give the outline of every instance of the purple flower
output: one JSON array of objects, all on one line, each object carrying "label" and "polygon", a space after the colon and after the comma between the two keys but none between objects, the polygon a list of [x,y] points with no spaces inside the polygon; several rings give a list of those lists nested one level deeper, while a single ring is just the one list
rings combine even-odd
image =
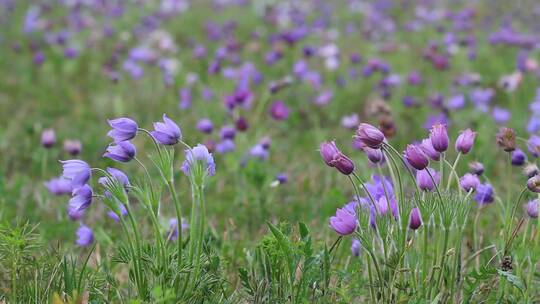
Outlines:
[{"label": "purple flower", "polygon": [[465,106],[465,99],[464,95],[460,94],[452,96],[447,100],[447,107],[454,110],[461,109]]},{"label": "purple flower", "polygon": [[351,248],[351,252],[353,256],[358,257],[360,255],[361,245],[360,241],[356,239],[353,239],[352,241]]},{"label": "purple flower", "polygon": [[529,178],[530,178],[540,173],[539,169],[536,164],[530,163],[529,163],[524,167],[523,171],[525,175]]},{"label": "purple flower", "polygon": [[512,165],[517,166],[521,166],[526,163],[527,158],[526,154],[520,149],[518,148],[511,153],[511,161]]},{"label": "purple flower", "polygon": [[447,133],[447,129],[445,125],[438,123],[433,125],[430,131],[430,135],[429,137],[431,141],[433,147],[436,151],[440,152],[444,152],[447,150],[449,142],[448,134]]},{"label": "purple flower", "polygon": [[525,209],[527,213],[530,218],[536,219],[538,218],[539,208],[538,200],[536,198],[535,200],[531,200],[525,205]]},{"label": "purple flower", "polygon": [[76,220],[80,219],[86,209],[88,208],[92,201],[92,194],[93,196],[92,188],[88,185],[84,185],[72,191],[72,197],[69,201],[68,206],[68,214],[72,220]]},{"label": "purple flower", "polygon": [[53,178],[45,183],[45,186],[50,193],[54,195],[59,195],[70,194],[72,191],[72,184],[70,180],[63,177],[59,177],[57,178]]},{"label": "purple flower", "polygon": [[276,101],[271,105],[270,110],[270,114],[273,119],[278,120],[278,121],[287,119],[289,114],[289,111],[287,107],[284,102],[280,101]]},{"label": "purple flower", "polygon": [[226,153],[233,152],[236,148],[236,146],[233,140],[229,139],[224,139],[216,144],[215,151],[220,154],[224,154]]},{"label": "purple flower", "polygon": [[380,148],[385,139],[384,134],[377,128],[369,124],[361,123],[357,129],[355,137],[363,143],[364,145],[374,149]]},{"label": "purple flower", "polygon": [[[169,221],[169,230],[167,234],[167,239],[173,241],[177,240],[178,236],[178,220],[175,218],[171,218]],[[189,226],[187,222],[184,218],[182,218],[181,223],[181,227],[182,231],[188,230]]]},{"label": "purple flower", "polygon": [[417,230],[422,224],[422,219],[420,211],[420,210],[416,207],[411,210],[409,220],[409,228],[413,230]]},{"label": "purple flower", "polygon": [[288,179],[288,175],[285,173],[280,173],[276,175],[276,180],[280,185],[283,184],[287,183]]},{"label": "purple flower", "polygon": [[418,145],[407,145],[407,147],[404,153],[405,158],[409,164],[413,167],[418,170],[422,170],[426,168],[429,164],[429,160],[425,153],[422,150]]},{"label": "purple flower", "polygon": [[354,170],[354,163],[337,148],[334,141],[329,142],[323,142],[320,146],[320,153],[325,163],[330,167],[334,167],[343,174],[347,175],[351,174]]},{"label": "purple flower", "polygon": [[347,116],[343,116],[341,120],[341,124],[344,128],[348,129],[352,129],[350,130],[357,128],[359,124],[359,118],[358,114],[354,113],[352,114]]},{"label": "purple flower", "polygon": [[357,226],[357,222],[355,214],[351,213],[345,209],[341,209],[337,208],[336,215],[330,218],[330,224],[331,228],[335,230],[338,234],[343,235],[348,235],[354,232]]},{"label": "purple flower", "polygon": [[467,173],[462,177],[460,179],[460,184],[461,188],[468,192],[472,190],[474,190],[480,185],[480,181],[477,175],[469,173]]},{"label": "purple flower", "polygon": [[186,159],[184,161],[181,168],[185,175],[190,176],[191,168],[199,163],[203,165],[207,176],[213,176],[215,173],[215,163],[212,154],[208,151],[207,147],[201,144],[196,144],[198,145],[191,149],[185,150]]},{"label": "purple flower", "polygon": [[72,140],[66,139],[63,144],[63,150],[67,153],[73,156],[77,156],[81,152],[82,148],[82,145],[80,141],[76,140]]},{"label": "purple flower", "polygon": [[502,125],[506,123],[510,120],[511,115],[510,112],[506,109],[498,107],[494,107],[492,114],[494,119],[497,124]]},{"label": "purple flower", "polygon": [[180,99],[179,108],[182,109],[186,109],[190,107],[192,102],[191,88],[183,88],[179,90]]},{"label": "purple flower", "polygon": [[[426,191],[432,191],[436,188],[429,174],[430,173],[435,181],[436,185],[440,183],[440,176],[438,172],[431,168],[427,168],[423,170],[418,170],[416,173],[416,178],[418,186],[421,190]],[[429,170],[429,173],[428,172],[427,170]]]},{"label": "purple flower", "polygon": [[247,119],[244,117],[239,117],[235,122],[236,129],[241,132],[246,131],[249,127],[249,125]]},{"label": "purple flower", "polygon": [[[124,172],[120,170],[115,168],[110,167],[106,169],[106,171],[123,186],[126,188],[130,186],[129,178],[128,177]],[[110,181],[110,179],[111,178],[103,176],[105,177],[100,177],[97,182],[103,186],[107,186],[107,184],[112,182],[114,181]]]},{"label": "purple flower", "polygon": [[488,184],[479,184],[476,188],[476,193],[474,197],[474,198],[480,205],[492,203],[494,200],[494,192],[492,186]]},{"label": "purple flower", "polygon": [[83,224],[82,223],[78,229],[77,229],[76,233],[77,237],[76,244],[81,247],[86,247],[92,244],[94,240],[94,238],[92,230],[88,227]]},{"label": "purple flower", "polygon": [[85,162],[81,160],[75,160],[60,161],[63,167],[62,177],[71,180],[72,190],[82,186],[87,183],[91,176],[91,169],[89,165]]},{"label": "purple flower", "polygon": [[472,148],[476,135],[477,134],[470,129],[467,129],[462,131],[461,130],[460,134],[456,140],[455,145],[455,147],[456,151],[461,152],[459,153],[465,154],[469,153]]},{"label": "purple flower", "polygon": [[530,177],[527,182],[527,188],[531,191],[536,193],[540,193],[540,176],[536,175],[535,175],[531,177]]},{"label": "purple flower", "polygon": [[382,162],[384,159],[384,155],[381,149],[373,149],[369,147],[363,147],[362,150],[363,150],[370,161],[375,164]]},{"label": "purple flower", "polygon": [[121,162],[128,162],[134,158],[136,153],[136,147],[128,141],[122,141],[115,144],[111,144],[107,147],[106,151],[103,155],[103,157],[109,158],[116,161]]},{"label": "purple flower", "polygon": [[110,137],[116,142],[120,142],[132,139],[136,136],[138,129],[138,124],[133,120],[128,118],[122,117],[124,118],[120,118],[109,120],[107,121],[112,129],[106,134]]},{"label": "purple flower", "polygon": [[228,139],[232,140],[235,138],[236,134],[236,129],[232,126],[230,126],[226,125],[228,126],[223,126],[220,131],[220,135],[221,139]]},{"label": "purple flower", "polygon": [[53,129],[46,129],[42,132],[41,137],[41,143],[43,147],[47,148],[51,148],[56,142],[56,137],[55,133]]},{"label": "purple flower", "polygon": [[529,152],[535,157],[539,157],[540,155],[540,137],[536,135],[532,135],[527,142],[527,147]]},{"label": "purple flower", "polygon": [[469,163],[469,172],[478,176],[480,176],[482,175],[484,171],[484,167],[482,163],[475,161]]},{"label": "purple flower", "polygon": [[262,160],[267,160],[269,157],[269,153],[268,148],[266,148],[263,144],[259,143],[255,145],[250,149],[249,154],[251,157],[256,158]]},{"label": "purple flower", "polygon": [[[128,212],[126,208],[122,203],[118,202],[117,201],[118,208],[120,212],[120,215],[123,216],[127,215]],[[121,221],[120,220],[120,218],[117,213],[111,210],[112,211],[108,211],[107,214],[109,217],[110,218],[117,222]]]},{"label": "purple flower", "polygon": [[207,118],[201,118],[197,123],[196,127],[199,131],[203,133],[208,134],[212,133],[213,129],[213,124],[211,120]]},{"label": "purple flower", "polygon": [[163,113],[163,122],[155,122],[153,125],[154,129],[151,133],[152,137],[160,144],[165,145],[173,145],[177,143],[182,139],[182,135],[180,127],[176,123],[170,119]]},{"label": "purple flower", "polygon": [[430,158],[435,161],[439,161],[440,159],[440,153],[433,148],[431,141],[429,138],[426,138],[425,140],[424,138],[419,146],[422,151]]}]

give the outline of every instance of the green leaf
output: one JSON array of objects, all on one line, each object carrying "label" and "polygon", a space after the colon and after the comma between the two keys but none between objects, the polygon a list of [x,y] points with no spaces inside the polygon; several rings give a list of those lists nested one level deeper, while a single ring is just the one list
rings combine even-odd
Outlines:
[{"label": "green leaf", "polygon": [[497,269],[498,274],[502,277],[506,279],[511,285],[517,288],[522,292],[524,291],[525,287],[523,283],[519,277],[508,272]]}]

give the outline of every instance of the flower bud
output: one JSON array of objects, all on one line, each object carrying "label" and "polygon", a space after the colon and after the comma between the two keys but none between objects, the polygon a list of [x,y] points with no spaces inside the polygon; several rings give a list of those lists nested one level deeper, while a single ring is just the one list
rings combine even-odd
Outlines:
[{"label": "flower bud", "polygon": [[413,167],[418,170],[422,170],[426,168],[427,167],[429,163],[429,159],[419,146],[415,145],[407,145],[407,147],[404,153],[405,154],[405,158],[409,164]]},{"label": "flower bud", "polygon": [[445,125],[438,123],[434,125],[433,125],[430,131],[430,135],[429,137],[431,141],[433,147],[436,151],[440,152],[444,152],[447,150],[449,142],[449,138],[447,133],[447,129]]},{"label": "flower bud", "polygon": [[417,230],[422,224],[422,220],[420,210],[416,207],[412,209],[410,213],[409,224],[409,228],[413,230]]},{"label": "flower bud", "polygon": [[360,140],[364,145],[374,149],[380,148],[385,138],[384,134],[377,128],[369,124],[361,123],[358,128],[356,132],[356,138]]},{"label": "flower bud", "polygon": [[475,161],[469,163],[469,172],[478,176],[480,176],[482,175],[484,171],[484,167],[482,163]]},{"label": "flower bud", "polygon": [[343,235],[347,235],[352,234],[355,230],[357,226],[357,222],[355,214],[352,213],[345,209],[341,209],[337,208],[336,215],[330,218],[330,224],[331,228],[335,230],[338,234]]},{"label": "flower bud", "polygon": [[42,132],[41,137],[41,144],[47,149],[52,147],[56,142],[56,137],[55,133],[53,129],[46,129]]},{"label": "flower bud", "polygon": [[535,175],[528,179],[527,184],[527,188],[531,191],[536,193],[540,193],[540,176],[536,175]]},{"label": "flower bud", "polygon": [[523,170],[524,174],[529,178],[530,178],[536,175],[540,172],[539,169],[536,164],[532,163],[530,163],[526,165]]},{"label": "flower bud", "polygon": [[511,153],[511,164],[514,166],[521,166],[526,162],[527,158],[526,154],[520,149],[518,148]]},{"label": "flower bud", "polygon": [[471,190],[475,190],[478,185],[480,185],[480,181],[477,175],[469,173],[467,173],[462,177],[460,179],[460,184],[461,188],[468,192]]},{"label": "flower bud", "polygon": [[530,218],[534,218],[534,219],[538,218],[539,207],[538,204],[538,200],[535,199],[530,201],[525,205],[525,209]]},{"label": "flower bud", "polygon": [[461,154],[465,154],[469,153],[472,148],[476,135],[477,134],[470,129],[467,129],[462,131],[461,130],[460,134],[456,140],[455,147],[456,151],[463,153]]}]

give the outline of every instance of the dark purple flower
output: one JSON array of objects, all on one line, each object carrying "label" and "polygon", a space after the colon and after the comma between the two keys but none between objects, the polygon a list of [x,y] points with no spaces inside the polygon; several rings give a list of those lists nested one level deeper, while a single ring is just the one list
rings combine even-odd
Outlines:
[{"label": "dark purple flower", "polygon": [[107,147],[106,151],[103,155],[103,157],[109,158],[116,161],[121,162],[128,162],[132,160],[135,156],[136,150],[135,146],[128,141],[122,141],[115,144],[111,144]]},{"label": "dark purple flower", "polygon": [[[416,173],[416,178],[418,186],[421,190],[426,191],[432,191],[436,188],[429,174],[430,172],[434,179],[436,184],[440,184],[440,176],[438,172],[431,168],[427,168],[423,170],[418,170]],[[428,174],[427,170],[430,170]]]},{"label": "dark purple flower", "polygon": [[120,118],[108,120],[108,122],[112,129],[106,134],[110,137],[116,142],[120,142],[132,139],[136,136],[138,129],[138,124],[133,120],[128,118],[122,117],[124,118]]},{"label": "dark purple flower", "polygon": [[77,237],[76,244],[81,247],[86,247],[92,244],[94,240],[94,238],[92,230],[88,227],[83,224],[82,223],[78,229],[77,229],[76,233]]},{"label": "dark purple flower", "polygon": [[199,131],[203,133],[208,134],[212,133],[213,129],[213,124],[211,120],[207,118],[201,118],[197,123],[196,127]]},{"label": "dark purple flower", "polygon": [[511,153],[511,161],[512,165],[516,166],[520,166],[524,165],[527,160],[527,156],[526,155],[522,150],[518,148]]},{"label": "dark purple flower", "polygon": [[465,154],[469,153],[472,148],[476,136],[476,132],[474,132],[470,129],[468,129],[461,131],[460,134],[456,140],[455,145],[455,147],[456,151],[461,152],[459,153]]},{"label": "dark purple flower", "polygon": [[239,117],[235,122],[235,125],[237,130],[242,132],[247,130],[249,127],[249,125],[247,119],[243,117]]},{"label": "dark purple flower", "polygon": [[63,167],[63,172],[61,176],[71,181],[72,189],[75,189],[82,186],[87,183],[91,176],[91,169],[89,165],[85,162],[81,160],[75,160],[60,161]]},{"label": "dark purple flower", "polygon": [[66,139],[63,144],[63,148],[65,152],[73,156],[76,156],[81,153],[82,147],[82,145],[80,141],[78,140],[72,140]]},{"label": "dark purple flower", "polygon": [[380,148],[385,139],[384,134],[377,128],[369,124],[361,123],[357,129],[355,137],[363,143],[364,145],[374,149]]},{"label": "dark purple flower", "polygon": [[445,125],[438,123],[433,125],[430,131],[430,135],[429,137],[431,141],[433,147],[436,151],[441,152],[441,153],[446,151],[448,147],[449,142],[449,138],[447,133],[447,129]]},{"label": "dark purple flower", "polygon": [[409,220],[409,228],[413,230],[417,230],[422,224],[422,219],[420,211],[420,210],[416,207],[411,210]]},{"label": "dark purple flower", "polygon": [[163,113],[163,122],[155,122],[153,125],[154,129],[151,133],[152,137],[160,144],[165,145],[174,145],[182,139],[182,135],[180,127],[176,123],[170,119]]},{"label": "dark purple flower", "polygon": [[407,147],[404,153],[405,158],[409,164],[413,167],[418,170],[422,170],[426,168],[429,164],[429,160],[427,156],[418,145],[407,145]]},{"label": "dark purple flower", "polygon": [[525,209],[527,213],[530,218],[536,219],[538,218],[539,208],[538,200],[536,198],[535,200],[531,200],[525,205]]},{"label": "dark purple flower", "polygon": [[480,184],[480,181],[477,175],[469,173],[467,173],[462,177],[460,179],[460,184],[461,188],[468,192],[471,190],[475,190]]},{"label": "dark purple flower", "polygon": [[474,197],[475,200],[480,204],[488,204],[493,202],[494,200],[494,192],[492,186],[488,184],[479,184],[476,188],[476,193]]},{"label": "dark purple flower", "polygon": [[272,118],[279,121],[280,120],[284,120],[288,118],[289,112],[288,108],[287,107],[284,102],[280,101],[276,101],[271,105],[270,110],[270,114]]},{"label": "dark purple flower", "polygon": [[215,173],[215,163],[212,154],[208,150],[206,146],[200,144],[196,144],[198,145],[190,149],[185,151],[186,158],[182,164],[181,169],[185,175],[190,176],[191,168],[199,163],[203,165],[207,176],[213,176]]},{"label": "dark purple flower", "polygon": [[70,180],[63,177],[59,177],[57,178],[53,178],[45,183],[45,186],[50,193],[54,195],[59,195],[70,194],[72,191],[72,184]]},{"label": "dark purple flower", "polygon": [[354,232],[357,226],[357,222],[355,214],[351,213],[345,209],[341,209],[337,208],[336,215],[330,218],[330,224],[331,228],[335,230],[338,234],[343,235],[348,235]]},{"label": "dark purple flower", "polygon": [[41,144],[46,148],[51,148],[56,142],[56,137],[55,133],[53,129],[44,129],[41,135]]},{"label": "dark purple flower", "polygon": [[279,184],[283,184],[287,183],[288,179],[288,175],[285,173],[280,173],[276,175],[276,181],[280,182],[279,183]]}]

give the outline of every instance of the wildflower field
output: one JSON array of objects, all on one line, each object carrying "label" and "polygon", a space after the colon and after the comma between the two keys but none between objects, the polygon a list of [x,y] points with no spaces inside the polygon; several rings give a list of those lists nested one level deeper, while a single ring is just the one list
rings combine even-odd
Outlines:
[{"label": "wildflower field", "polygon": [[540,169],[540,3],[536,1],[470,0],[410,0],[0,0],[0,303],[280,303],[540,303]]}]

